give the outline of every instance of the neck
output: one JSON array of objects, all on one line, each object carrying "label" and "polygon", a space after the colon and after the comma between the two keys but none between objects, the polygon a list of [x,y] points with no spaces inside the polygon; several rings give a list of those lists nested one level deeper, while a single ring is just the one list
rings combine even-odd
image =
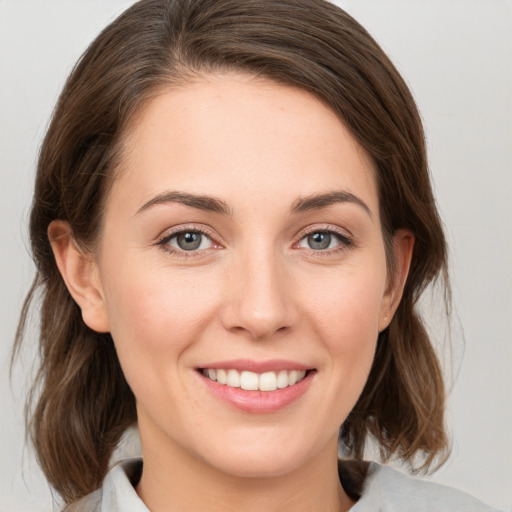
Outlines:
[{"label": "neck", "polygon": [[186,452],[180,447],[167,447],[164,454],[162,450],[154,451],[143,444],[144,464],[142,476],[136,490],[140,497],[152,512],[194,512],[198,510],[207,510],[211,512],[250,512],[257,511],[276,512],[321,510],[327,512],[345,512],[354,504],[343,490],[338,477],[336,438],[323,451],[299,467],[285,474],[268,477],[243,477],[224,473]]}]

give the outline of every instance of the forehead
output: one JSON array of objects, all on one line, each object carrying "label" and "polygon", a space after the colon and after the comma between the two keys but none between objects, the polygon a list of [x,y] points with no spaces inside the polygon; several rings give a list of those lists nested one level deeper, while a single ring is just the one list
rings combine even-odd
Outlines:
[{"label": "forehead", "polygon": [[261,198],[270,197],[277,191],[288,191],[296,196],[342,188],[354,193],[362,194],[375,210],[377,197],[373,165],[370,157],[351,135],[338,116],[314,95],[299,89],[244,75],[229,74],[207,76],[200,80],[177,88],[165,89],[143,107],[127,129],[124,141],[121,171],[114,189],[122,190],[125,197],[140,201],[163,189],[192,189],[196,193],[212,194],[221,197],[236,195],[241,188],[251,190]]}]

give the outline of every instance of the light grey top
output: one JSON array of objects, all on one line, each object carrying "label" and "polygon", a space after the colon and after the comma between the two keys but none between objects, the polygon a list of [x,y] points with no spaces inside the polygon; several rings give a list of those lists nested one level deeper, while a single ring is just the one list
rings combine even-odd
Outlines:
[{"label": "light grey top", "polygon": [[[361,497],[350,512],[498,512],[497,509],[489,507],[465,493],[446,486],[410,477],[392,468],[371,462]],[[150,512],[135,492],[134,486],[140,477],[142,466],[142,459],[127,459],[113,467],[105,478],[102,488],[67,508],[65,512]]]}]

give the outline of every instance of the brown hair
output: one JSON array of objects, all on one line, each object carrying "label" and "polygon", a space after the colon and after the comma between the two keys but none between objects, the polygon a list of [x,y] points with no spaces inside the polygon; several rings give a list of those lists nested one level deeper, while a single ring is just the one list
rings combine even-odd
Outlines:
[{"label": "brown hair", "polygon": [[92,250],[101,226],[104,201],[119,160],[124,131],[139,109],[163,88],[192,81],[196,75],[220,71],[240,71],[306,90],[322,99],[334,110],[375,162],[384,238],[390,255],[392,235],[399,227],[411,230],[416,239],[411,267],[402,300],[388,329],[380,334],[376,357],[366,386],[357,404],[340,429],[340,440],[348,456],[361,460],[369,436],[378,441],[383,459],[398,457],[417,468],[426,469],[446,454],[447,443],[443,422],[445,393],[439,364],[424,326],[414,308],[424,288],[439,276],[447,277],[445,238],[431,190],[421,120],[411,94],[398,72],[371,36],[345,12],[324,0],[142,0],[127,10],[95,39],[73,70],[61,94],[40,152],[30,224],[30,234],[37,275],[22,312],[14,352],[20,345],[31,300],[41,293],[40,366],[32,397],[36,404],[29,416],[29,427],[40,463],[50,483],[68,504],[100,486],[108,467],[108,461],[123,431],[136,420],[135,399],[123,376],[110,335],[94,332],[83,323],[79,307],[71,298],[58,271],[47,236],[48,225],[55,219],[68,220],[77,243]]}]

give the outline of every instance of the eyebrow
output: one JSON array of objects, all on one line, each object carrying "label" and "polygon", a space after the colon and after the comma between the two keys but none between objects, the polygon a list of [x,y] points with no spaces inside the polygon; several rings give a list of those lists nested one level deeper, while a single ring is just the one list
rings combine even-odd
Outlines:
[{"label": "eyebrow", "polygon": [[139,214],[153,206],[172,202],[181,204],[201,210],[226,215],[231,215],[231,211],[227,204],[223,200],[205,195],[199,195],[172,191],[170,192],[165,192],[156,196],[147,202],[138,209],[137,214]]},{"label": "eyebrow", "polygon": [[[137,215],[156,205],[175,202],[181,204],[204,211],[216,213],[224,215],[231,215],[232,211],[225,201],[208,195],[199,195],[175,191],[170,191],[157,195],[148,201],[137,210]],[[304,197],[299,197],[293,204],[291,209],[292,213],[299,213],[317,209],[321,209],[339,203],[351,203],[360,206],[373,219],[372,213],[368,206],[360,198],[349,192],[343,191],[335,191],[330,193],[316,194]]]},{"label": "eyebrow", "polygon": [[368,215],[373,219],[372,212],[365,202],[358,197],[351,193],[346,191],[335,191],[321,194],[317,194],[297,199],[292,206],[292,213],[298,213],[316,209],[321,209],[339,203],[350,203],[355,204],[363,208]]}]

